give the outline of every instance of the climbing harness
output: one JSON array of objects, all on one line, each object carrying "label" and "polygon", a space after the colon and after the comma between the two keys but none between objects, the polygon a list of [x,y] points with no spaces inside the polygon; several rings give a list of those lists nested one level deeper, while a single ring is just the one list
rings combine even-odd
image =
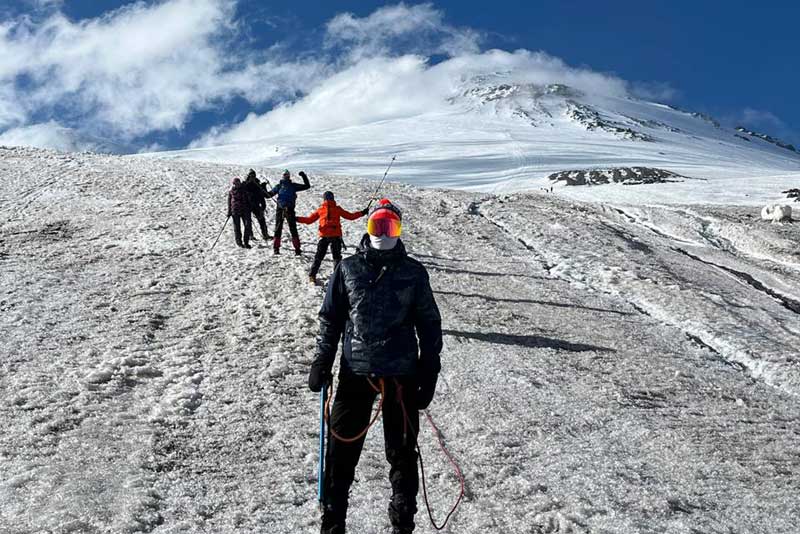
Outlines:
[{"label": "climbing harness", "polygon": [[345,443],[352,443],[364,437],[377,420],[382,411],[385,392],[385,383],[382,377],[379,380],[380,387],[377,387],[368,377],[367,379],[370,385],[376,392],[380,394],[380,398],[378,406],[372,419],[367,426],[358,434],[354,437],[350,438],[345,438],[339,435],[334,431],[330,422],[330,415],[331,413],[330,406],[332,395],[328,398],[325,410],[325,420],[332,436],[336,439]]}]

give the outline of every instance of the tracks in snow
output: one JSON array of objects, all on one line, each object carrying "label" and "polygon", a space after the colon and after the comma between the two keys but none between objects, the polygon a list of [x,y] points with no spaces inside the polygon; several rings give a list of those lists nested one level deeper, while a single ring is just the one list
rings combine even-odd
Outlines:
[{"label": "tracks in snow", "polygon": [[[731,240],[715,234],[710,220],[705,220],[698,230],[699,241],[689,239],[632,215],[620,208],[565,206],[551,224],[556,232],[541,231],[531,224],[531,216],[544,216],[543,212],[518,216],[490,197],[488,211],[477,202],[469,209],[520,243],[552,276],[624,299],[632,308],[658,321],[679,328],[685,337],[708,351],[711,358],[722,357],[738,368],[746,367],[750,373],[789,393],[800,395],[800,372],[784,362],[778,352],[793,353],[800,330],[791,326],[791,319],[770,308],[753,308],[759,297],[723,284],[703,284],[702,279],[710,267],[745,284],[750,291],[756,291],[795,316],[800,308],[798,300],[758,280],[757,269],[772,268],[771,277],[778,279],[782,276],[771,267],[751,266],[759,261],[747,255],[740,255]],[[730,341],[736,322],[748,320],[748,315],[758,316],[763,323],[764,337],[750,336],[748,342]],[[602,257],[591,253],[593,244],[580,234],[580,225],[602,230],[596,237],[598,247],[617,247],[620,251],[618,261],[613,255]],[[728,261],[739,262],[746,266],[740,270],[703,258],[680,247],[695,246],[702,250],[701,242],[713,253],[727,255]],[[665,217],[668,224],[685,232],[687,224],[694,225],[696,217],[665,209],[665,214],[656,213],[653,217]],[[676,253],[704,267],[701,271],[677,259]],[[785,285],[794,279],[789,270],[782,277]],[[571,239],[576,239],[573,249],[563,243]],[[684,292],[694,286],[694,293]],[[609,221],[606,212],[615,216]],[[777,343],[767,343],[770,337]]]}]

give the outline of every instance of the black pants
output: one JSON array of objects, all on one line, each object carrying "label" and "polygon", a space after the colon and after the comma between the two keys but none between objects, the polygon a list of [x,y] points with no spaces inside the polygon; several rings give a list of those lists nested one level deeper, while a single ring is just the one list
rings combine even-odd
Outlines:
[{"label": "black pants", "polygon": [[279,250],[280,249],[284,218],[285,218],[288,224],[293,244],[295,251],[300,251],[300,241],[296,223],[295,206],[287,206],[285,207],[278,207],[276,211],[275,228],[273,245],[275,250]]},{"label": "black pants", "polygon": [[[249,245],[249,241],[252,235],[252,225],[249,213],[239,214],[232,214],[234,232],[236,244],[241,246],[242,244]],[[244,242],[242,236],[242,231],[241,226],[244,225]]]},{"label": "black pants", "polygon": [[329,245],[331,249],[334,262],[334,270],[342,258],[342,248],[343,242],[341,237],[321,237],[318,243],[317,248],[313,262],[309,272],[310,276],[316,276],[320,268],[322,262],[327,252]]},{"label": "black pants", "polygon": [[[386,378],[383,408],[383,420],[385,452],[390,468],[389,477],[393,493],[389,505],[389,516],[393,527],[409,530],[414,530],[414,516],[417,510],[416,501],[419,485],[415,439],[419,429],[419,414],[416,408],[416,381],[410,378],[398,378],[408,419],[403,414],[394,377]],[[364,443],[365,437],[351,443],[343,442],[331,435],[328,442],[324,484],[325,493],[321,532],[325,534],[344,532],[350,488]],[[331,427],[340,437],[349,438],[356,436],[368,425],[373,413],[373,406],[377,393],[365,377],[341,373],[331,416]],[[371,379],[377,387],[377,379]]]},{"label": "black pants", "polygon": [[258,224],[263,238],[266,243],[270,238],[267,226],[265,215],[265,210],[256,209],[253,214]]}]

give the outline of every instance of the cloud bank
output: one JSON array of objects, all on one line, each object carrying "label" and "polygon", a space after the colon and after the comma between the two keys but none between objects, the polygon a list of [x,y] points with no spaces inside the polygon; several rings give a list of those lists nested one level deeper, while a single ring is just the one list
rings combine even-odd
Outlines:
[{"label": "cloud bank", "polygon": [[[320,75],[320,64],[312,61],[287,61],[277,53],[248,51],[236,47],[237,23],[235,19],[235,3],[231,0],[171,0],[155,4],[135,3],[91,20],[74,22],[64,16],[55,2],[44,15],[27,15],[0,24],[0,131],[15,129],[18,139],[32,131],[31,144],[46,144],[43,128],[25,129],[37,123],[52,125],[52,119],[80,125],[88,134],[128,141],[153,132],[182,128],[192,113],[222,105],[237,95],[254,104],[290,97]],[[54,133],[53,143],[58,145],[64,142],[63,131]]]},{"label": "cloud bank", "polygon": [[[329,53],[335,51],[327,70],[334,73],[317,84],[300,100],[283,103],[264,115],[251,114],[239,124],[214,128],[191,145],[195,147],[255,140],[267,136],[333,129],[400,117],[408,117],[445,108],[447,102],[469,78],[495,72],[513,72],[514,80],[541,84],[564,83],[588,93],[622,96],[630,94],[629,84],[616,77],[566,65],[563,61],[545,53],[520,50],[509,52],[498,50],[480,51],[481,34],[468,28],[456,28],[445,23],[443,12],[428,4],[411,6],[400,4],[381,8],[366,17],[359,18],[349,13],[337,15],[326,25],[325,48]],[[431,56],[443,56],[436,64],[429,61]]]},{"label": "cloud bank", "polygon": [[263,115],[251,114],[241,123],[226,129],[215,129],[194,143],[194,147],[254,140],[270,135],[290,134],[354,126],[382,120],[406,117],[448,109],[447,99],[457,94],[465,82],[482,74],[512,72],[516,82],[542,84],[563,83],[587,93],[622,97],[628,94],[627,84],[621,80],[584,69],[571,68],[558,59],[540,52],[491,50],[483,53],[462,54],[431,66],[424,56],[408,55],[362,59],[325,80],[299,101],[282,105]]},{"label": "cloud bank", "polygon": [[236,98],[272,111],[260,115],[253,113],[235,123],[218,125],[198,137],[191,146],[204,146],[251,140],[275,135],[331,129],[440,110],[466,80],[486,73],[511,72],[518,82],[563,83],[589,93],[614,96],[632,95],[657,100],[673,99],[678,91],[664,83],[629,83],[614,76],[568,65],[544,52],[481,50],[485,37],[480,31],[448,24],[444,12],[427,3],[412,5],[403,3],[382,7],[361,18],[351,13],[339,13],[326,23],[318,40],[301,50],[280,41],[268,49],[253,50],[245,36],[251,28],[237,16],[237,0],[166,0],[155,3],[137,2],[90,20],[71,21],[62,13],[60,1],[34,0],[38,8],[27,15],[0,23],[0,142],[61,148],[65,147],[94,149],[100,146],[150,146],[153,134],[183,130],[197,112],[223,109]]}]

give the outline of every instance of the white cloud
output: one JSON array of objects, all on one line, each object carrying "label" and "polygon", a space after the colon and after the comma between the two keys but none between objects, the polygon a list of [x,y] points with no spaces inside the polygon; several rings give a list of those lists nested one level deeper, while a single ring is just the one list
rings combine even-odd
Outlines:
[{"label": "white cloud", "polygon": [[[236,19],[236,0],[166,0],[158,2],[137,2],[90,20],[72,21],[62,14],[59,1],[31,0],[43,9],[34,16],[25,16],[0,23],[0,126],[6,137],[41,144],[48,140],[41,128],[58,126],[49,119],[78,128],[83,136],[127,142],[157,132],[182,129],[196,111],[221,107],[237,96],[253,104],[284,102],[262,116],[251,113],[242,123],[214,127],[193,145],[229,142],[304,131],[318,131],[439,110],[467,78],[493,72],[511,72],[517,82],[563,83],[588,93],[618,96],[632,94],[665,101],[675,96],[675,90],[666,84],[630,84],[618,78],[567,64],[542,52],[480,50],[481,32],[448,24],[442,11],[430,4],[385,6],[362,18],[345,12],[326,23],[323,49],[290,52],[281,42],[266,50],[250,50],[240,21]],[[63,133],[54,132],[49,141],[61,148],[66,143]],[[433,65],[428,58],[434,56],[448,58]]]},{"label": "white cloud", "polygon": [[570,67],[559,59],[540,52],[519,50],[512,53],[499,50],[492,50],[482,53],[460,55],[431,66],[424,57],[413,55],[394,57],[382,56],[362,59],[318,84],[308,95],[296,102],[280,106],[261,116],[251,114],[243,122],[228,129],[215,129],[194,143],[194,147],[252,140],[274,135],[319,131],[363,124],[392,118],[409,117],[423,113],[445,110],[449,105],[447,100],[463,88],[464,82],[476,76],[494,72],[510,73],[516,82],[541,84],[562,83],[588,93],[612,96],[626,96],[627,84],[622,80],[585,69]]},{"label": "white cloud", "polygon": [[782,120],[770,111],[760,110],[749,108],[745,108],[738,119],[746,125],[753,125],[770,126],[780,128],[784,128],[785,124]]},{"label": "white cloud", "polygon": [[785,142],[800,144],[800,134],[789,125],[771,111],[751,108],[746,108],[737,115],[725,121],[729,123],[733,126],[744,126],[778,138]]},{"label": "white cloud", "polygon": [[54,121],[41,123],[10,129],[0,134],[0,146],[28,146],[66,151],[124,152],[125,148],[103,140],[90,137],[71,128],[65,127]]},{"label": "white cloud", "polygon": [[641,99],[658,102],[672,102],[680,96],[680,92],[667,82],[635,82],[629,85],[631,93]]},{"label": "white cloud", "polygon": [[395,5],[381,7],[366,17],[359,18],[350,13],[339,14],[329,21],[326,28],[326,43],[328,47],[341,46],[348,50],[352,59],[358,59],[383,55],[388,55],[400,45],[409,53],[458,55],[478,52],[481,39],[480,32],[467,28],[458,28],[445,23],[443,12],[434,8],[431,4],[422,4],[410,6],[402,3]]},{"label": "white cloud", "polygon": [[321,66],[314,61],[286,62],[267,53],[260,57],[236,49],[232,39],[236,35],[235,4],[232,0],[170,0],[152,5],[139,2],[87,21],[73,22],[57,11],[36,23],[26,16],[0,25],[0,129],[24,124],[30,115],[63,114],[80,118],[88,130],[128,139],[155,131],[181,128],[193,111],[220,105],[238,94],[256,104],[294,94],[317,76]]}]

